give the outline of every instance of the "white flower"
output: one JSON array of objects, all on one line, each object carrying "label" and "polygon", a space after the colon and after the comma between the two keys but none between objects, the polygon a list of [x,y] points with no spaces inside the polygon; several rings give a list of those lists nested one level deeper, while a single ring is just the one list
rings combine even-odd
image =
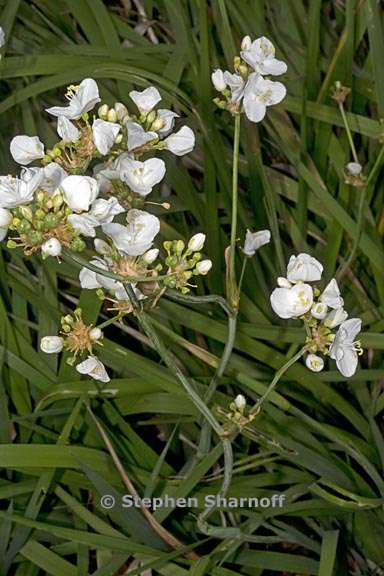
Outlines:
[{"label": "white flower", "polygon": [[324,367],[324,361],[321,357],[314,354],[308,354],[305,361],[306,365],[311,371],[316,372],[320,372]]},{"label": "white flower", "polygon": [[342,308],[338,308],[331,311],[327,316],[324,322],[324,324],[328,327],[332,329],[338,326],[345,321],[348,317],[348,313]]},{"label": "white flower", "polygon": [[313,317],[320,320],[324,319],[327,315],[328,308],[327,305],[321,302],[318,302],[313,305],[311,309],[311,313]]},{"label": "white flower", "polygon": [[20,135],[13,138],[10,144],[10,151],[13,158],[16,162],[22,165],[27,165],[36,160],[44,157],[44,146],[37,136],[32,137],[24,135]]},{"label": "white flower", "polygon": [[287,270],[287,279],[291,282],[308,282],[317,281],[321,279],[323,268],[322,264],[317,260],[309,255],[301,252],[300,254],[296,256],[292,255],[288,263]]},{"label": "white flower", "polygon": [[107,200],[103,199],[97,199],[92,203],[91,208],[89,215],[97,219],[100,224],[106,224],[112,222],[114,216],[126,211],[119,203],[115,197],[111,197]]},{"label": "white flower", "polygon": [[270,242],[271,234],[269,230],[263,230],[252,233],[251,231],[247,229],[244,247],[243,251],[246,256],[251,257],[255,254],[258,249],[264,245],[268,244]]},{"label": "white flower", "polygon": [[40,347],[42,351],[49,354],[52,353],[58,353],[62,351],[64,342],[63,338],[56,336],[46,336],[41,339],[40,343]]},{"label": "white flower", "polygon": [[361,348],[359,343],[354,341],[361,328],[362,321],[358,318],[352,318],[343,322],[340,326],[330,349],[330,357],[336,361],[337,369],[346,377],[352,377],[356,370],[358,363],[358,353],[361,353]]},{"label": "white flower", "polygon": [[87,78],[81,82],[77,90],[70,98],[69,105],[66,107],[55,106],[45,110],[52,115],[59,117],[60,116],[64,116],[69,119],[78,119],[85,113],[93,109],[96,104],[100,101],[99,93],[97,83],[92,78]]},{"label": "white flower", "polygon": [[153,240],[160,230],[160,220],[155,216],[143,211],[133,209],[128,212],[127,217],[128,226],[124,226],[116,223],[107,224],[102,226],[103,232],[112,239],[117,249],[130,256],[136,256],[143,255],[151,247]]},{"label": "white flower", "polygon": [[110,381],[110,379],[102,362],[93,356],[88,356],[87,359],[82,362],[76,366],[76,370],[81,374],[84,374],[89,376],[96,380],[106,383]]},{"label": "white flower", "polygon": [[287,70],[287,65],[282,61],[275,59],[275,48],[271,41],[264,37],[261,37],[257,39],[250,44],[250,38],[246,36],[243,40],[241,54],[242,59],[254,69],[256,73],[263,75],[279,75],[285,73]]},{"label": "white flower", "polygon": [[59,187],[61,183],[68,175],[64,169],[58,164],[54,162],[52,162],[42,168],[32,168],[29,170],[34,170],[41,171],[42,180],[41,181],[39,187],[51,194]]},{"label": "white flower", "polygon": [[165,164],[163,160],[154,157],[143,162],[129,158],[125,158],[121,163],[120,168],[120,177],[131,189],[133,191],[143,196],[147,195],[151,192],[153,187],[162,180],[165,174],[166,170]]},{"label": "white flower", "polygon": [[2,27],[0,25],[0,49],[3,45],[4,47],[5,41],[5,33]]},{"label": "white flower", "polygon": [[61,244],[57,238],[52,237],[47,240],[42,244],[41,249],[43,259],[44,259],[49,256],[51,256],[56,257],[60,255],[62,250]]},{"label": "white flower", "polygon": [[161,99],[159,91],[154,87],[150,87],[140,92],[138,91],[132,91],[128,94],[134,102],[138,108],[141,114],[146,115],[152,110]]},{"label": "white flower", "polygon": [[206,237],[206,235],[202,233],[198,233],[191,237],[191,238],[188,243],[188,248],[194,252],[197,252],[201,251],[205,243]]},{"label": "white flower", "polygon": [[195,136],[193,131],[187,126],[183,126],[179,131],[169,135],[164,141],[165,147],[174,154],[178,156],[181,156],[191,152],[195,145]]},{"label": "white flower", "polygon": [[118,281],[103,275],[101,270],[108,270],[108,263],[101,258],[97,257],[89,262],[93,265],[101,269],[100,274],[86,268],[82,268],[79,274],[80,285],[84,289],[96,289],[103,288],[109,291],[119,300],[127,300],[127,294],[123,284]]},{"label": "white flower", "polygon": [[224,71],[224,80],[230,89],[231,93],[231,101],[235,103],[240,101],[244,93],[244,89],[245,83],[244,79],[239,74],[233,73],[228,72],[230,71]]},{"label": "white flower", "polygon": [[282,83],[264,79],[263,77],[253,72],[249,77],[248,81],[244,90],[244,97],[243,102],[244,110],[249,120],[253,122],[261,122],[265,116],[268,105],[269,106],[277,104],[283,100],[286,94],[286,88]]},{"label": "white flower", "polygon": [[58,116],[57,131],[63,142],[67,143],[74,142],[78,141],[80,137],[80,132],[76,126],[67,118],[64,116]]},{"label": "white flower", "polygon": [[88,213],[82,214],[70,214],[67,218],[68,223],[77,231],[84,236],[89,237],[95,237],[96,233],[95,228],[101,224],[98,219]]},{"label": "white flower", "polygon": [[209,272],[212,267],[212,261],[207,259],[201,261],[196,264],[196,271],[201,275],[205,275]]},{"label": "white flower", "polygon": [[313,293],[311,285],[300,283],[288,288],[276,288],[272,293],[270,299],[271,305],[275,313],[280,317],[285,319],[299,317],[306,313],[311,309],[313,302]]},{"label": "white flower", "polygon": [[237,395],[234,401],[236,407],[241,411],[243,411],[246,405],[246,400],[244,396],[240,394],[238,395]]},{"label": "white flower", "polygon": [[342,308],[344,304],[344,301],[340,294],[339,288],[336,279],[332,279],[328,284],[322,293],[319,300],[331,308],[335,309]]},{"label": "white flower", "polygon": [[[156,130],[156,132],[162,136],[166,136],[170,133],[174,126],[175,118],[179,117],[178,114],[168,109],[157,109],[157,117],[151,126],[152,130]],[[157,121],[160,121],[162,124],[161,128],[155,127]]]},{"label": "white flower", "polygon": [[155,248],[148,250],[142,257],[142,258],[146,264],[150,265],[151,264],[156,260],[159,254],[159,249]]},{"label": "white flower", "polygon": [[92,126],[93,140],[95,145],[100,154],[104,155],[108,154],[108,153],[114,144],[121,127],[119,124],[99,119],[95,119]]},{"label": "white flower", "polygon": [[349,162],[346,166],[346,168],[347,172],[351,175],[356,176],[360,175],[362,168],[361,164],[357,162]]},{"label": "white flower", "polygon": [[70,175],[61,182],[60,187],[61,191],[63,192],[65,201],[70,208],[75,211],[87,211],[90,205],[96,198],[98,196],[99,190],[97,181],[93,178],[87,176],[75,175]]},{"label": "white flower", "polygon": [[157,133],[152,131],[146,132],[143,127],[139,124],[134,122],[127,122],[126,126],[127,130],[128,139],[127,143],[127,147],[128,151],[131,151],[146,144],[148,142],[159,139]]},{"label": "white flower", "polygon": [[216,69],[211,75],[211,79],[213,84],[215,88],[218,92],[223,92],[226,88],[227,85],[224,78],[224,74],[222,70],[220,69]]},{"label": "white flower", "polygon": [[33,199],[35,190],[39,187],[43,177],[41,169],[36,172],[27,168],[21,169],[20,178],[15,178],[11,176],[0,176],[0,207],[7,208],[14,208],[21,205],[30,203]]}]

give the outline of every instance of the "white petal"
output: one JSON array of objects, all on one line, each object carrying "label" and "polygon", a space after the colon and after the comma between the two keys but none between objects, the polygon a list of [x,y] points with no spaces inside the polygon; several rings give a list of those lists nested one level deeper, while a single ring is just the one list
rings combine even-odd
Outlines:
[{"label": "white petal", "polygon": [[314,354],[308,354],[305,361],[306,365],[311,371],[316,372],[320,372],[324,367],[324,361],[321,357]]},{"label": "white petal", "polygon": [[125,158],[121,163],[120,176],[121,180],[125,182],[133,191],[143,196],[147,195],[151,192],[153,187],[163,179],[166,171],[165,164],[163,160],[156,158],[149,159],[143,162],[131,159],[132,158]]},{"label": "white petal", "polygon": [[279,75],[284,74],[287,70],[287,65],[286,63],[275,58],[271,58],[264,61],[259,67],[259,73],[267,75]]},{"label": "white petal", "polygon": [[144,254],[151,247],[153,240],[160,230],[160,222],[157,217],[146,212],[138,210],[130,210],[127,216],[128,226],[124,226],[116,223],[107,224],[102,226],[104,233],[112,239],[117,249],[131,256],[138,256]]},{"label": "white petal", "polygon": [[145,115],[149,113],[156,105],[161,99],[159,91],[154,87],[150,87],[140,92],[138,91],[130,91],[129,95],[136,105],[141,113]]},{"label": "white petal", "polygon": [[227,71],[225,71],[223,76],[224,80],[230,89],[231,91],[231,102],[239,102],[243,96],[245,83],[243,78],[239,74],[233,73],[233,74]]},{"label": "white petal", "polygon": [[76,126],[67,118],[64,116],[58,116],[57,131],[62,140],[66,143],[75,142],[79,140],[80,136],[80,132]]},{"label": "white petal", "polygon": [[301,283],[295,285],[290,288],[276,288],[272,293],[270,299],[272,308],[278,316],[285,319],[299,317],[309,311],[313,303],[313,292],[310,285]]},{"label": "white petal", "polygon": [[338,326],[345,321],[348,317],[348,313],[344,310],[342,308],[338,308],[331,311],[327,316],[324,322],[324,324],[328,327],[332,329]]},{"label": "white petal", "polygon": [[60,255],[62,250],[62,248],[61,244],[59,240],[53,237],[47,240],[42,244],[41,249],[42,254],[43,258],[50,256],[56,257]]},{"label": "white petal", "polygon": [[339,328],[339,331],[345,335],[343,339],[344,340],[352,343],[355,339],[358,333],[361,331],[362,321],[360,318],[350,318],[342,323]]},{"label": "white petal", "polygon": [[323,268],[322,264],[317,260],[309,255],[304,253],[301,253],[296,256],[292,255],[287,266],[287,279],[292,282],[308,282],[317,281],[321,279]]},{"label": "white petal", "polygon": [[225,90],[227,85],[225,80],[223,71],[220,69],[216,69],[211,75],[211,79],[215,89],[219,92],[223,92]]},{"label": "white petal", "polygon": [[0,227],[3,228],[8,228],[9,225],[12,221],[13,217],[11,213],[8,209],[2,208],[0,208]]},{"label": "white petal", "polygon": [[172,134],[165,139],[164,143],[167,149],[177,156],[181,156],[191,152],[195,145],[195,136],[193,131],[187,126],[183,126],[179,131]]},{"label": "white petal", "polygon": [[324,303],[331,308],[335,309],[342,308],[344,304],[344,301],[340,294],[340,291],[336,279],[333,278],[328,284],[324,290],[320,297],[320,301]]},{"label": "white petal", "polygon": [[95,237],[96,233],[95,228],[100,225],[100,222],[94,217],[89,214],[70,214],[67,218],[67,220],[73,228],[81,234],[87,237]]},{"label": "white petal", "polygon": [[159,135],[163,136],[168,135],[173,128],[175,119],[180,116],[176,113],[167,109],[157,109],[157,118],[161,120],[164,124],[161,128],[156,130]]},{"label": "white petal", "polygon": [[42,169],[43,178],[41,182],[39,187],[48,192],[52,194],[59,186],[61,183],[68,175],[62,167],[58,164],[54,162],[51,162]]},{"label": "white petal", "polygon": [[103,199],[96,199],[93,203],[90,210],[89,214],[97,220],[99,224],[104,224],[112,222],[114,216],[126,211],[119,203],[115,197],[111,197],[107,200]]},{"label": "white petal", "polygon": [[50,114],[58,117],[63,116],[69,119],[79,119],[84,113],[88,112],[100,101],[97,83],[93,79],[87,78],[80,83],[78,90],[72,97],[68,106],[63,107],[57,106],[45,110]]},{"label": "white petal", "polygon": [[93,178],[86,176],[74,175],[70,175],[61,182],[60,188],[64,195],[65,201],[70,208],[75,211],[87,211],[90,205],[96,198],[98,196],[99,190],[97,181]]},{"label": "white petal", "polygon": [[128,137],[127,150],[131,151],[153,140],[157,140],[158,136],[156,132],[146,132],[143,127],[139,124],[134,122],[127,122],[126,125]]},{"label": "white petal", "polygon": [[245,112],[249,120],[256,123],[262,121],[266,114],[266,105],[261,102],[257,101],[244,97],[243,104]]},{"label": "white petal", "polygon": [[90,270],[87,268],[83,267],[80,271],[79,276],[80,284],[83,289],[96,289],[101,288],[101,284],[98,282],[96,273],[94,271]]},{"label": "white petal", "polygon": [[46,336],[41,339],[40,343],[40,347],[42,351],[49,354],[52,353],[60,353],[63,348],[63,344],[64,342],[62,337],[56,336]]},{"label": "white petal", "polygon": [[114,144],[121,127],[119,124],[102,120],[101,119],[97,119],[93,121],[92,130],[94,143],[96,147],[100,154],[104,155],[108,154],[110,150]]},{"label": "white petal", "polygon": [[336,364],[339,370],[345,377],[349,377],[353,376],[356,371],[358,364],[358,356],[356,352],[353,348],[349,347],[344,347],[338,351],[339,353],[336,358]]},{"label": "white petal", "polygon": [[27,165],[33,161],[44,157],[44,146],[37,136],[32,137],[24,135],[20,135],[13,138],[10,144],[10,151],[14,160],[20,164]]},{"label": "white petal", "polygon": [[105,383],[111,381],[102,362],[93,356],[88,356],[87,359],[82,362],[76,366],[76,370],[81,374],[88,375],[94,379]]},{"label": "white petal", "polygon": [[266,244],[270,243],[271,234],[269,230],[263,230],[252,233],[250,230],[247,230],[246,235],[245,242],[243,250],[244,254],[249,257],[253,256],[259,248]]}]

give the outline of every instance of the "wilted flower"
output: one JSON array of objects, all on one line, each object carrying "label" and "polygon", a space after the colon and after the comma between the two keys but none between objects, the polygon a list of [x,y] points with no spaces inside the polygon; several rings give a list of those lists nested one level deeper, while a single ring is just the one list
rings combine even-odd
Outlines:
[{"label": "wilted flower", "polygon": [[234,73],[230,73],[229,71],[225,71],[223,76],[224,80],[229,88],[231,93],[230,99],[232,103],[236,103],[240,101],[244,94],[244,88],[246,83],[242,76],[238,74]]},{"label": "wilted flower", "polygon": [[88,78],[82,81],[79,86],[69,88],[69,105],[66,107],[61,107],[57,106],[46,109],[47,112],[58,117],[63,116],[69,119],[79,119],[83,114],[92,110],[97,103],[100,102],[99,92],[97,84],[94,79]]},{"label": "wilted flower", "polygon": [[331,329],[332,329],[338,326],[345,321],[348,317],[348,313],[342,308],[338,308],[331,311],[326,317],[324,324]]},{"label": "wilted flower", "polygon": [[154,87],[149,87],[141,92],[137,91],[130,91],[129,95],[138,108],[141,114],[146,115],[152,110],[161,99],[159,91]]},{"label": "wilted flower", "polygon": [[353,176],[358,176],[361,174],[362,170],[362,165],[357,162],[350,162],[346,165],[346,169],[349,174]]},{"label": "wilted flower", "polygon": [[117,215],[124,212],[125,210],[119,203],[115,197],[111,197],[107,200],[102,198],[97,199],[92,203],[89,215],[93,217],[97,220],[99,224],[106,224],[112,222],[113,218]]},{"label": "wilted flower", "polygon": [[84,361],[80,363],[76,366],[76,370],[81,374],[87,375],[96,380],[105,383],[111,381],[106,370],[103,363],[94,356],[88,356]]},{"label": "wilted flower", "polygon": [[22,165],[27,165],[36,160],[44,157],[44,146],[37,136],[32,137],[24,135],[20,135],[13,138],[10,144],[10,151],[13,158],[16,162]]},{"label": "wilted flower", "polygon": [[263,230],[252,233],[249,229],[248,231],[247,229],[245,241],[243,249],[244,254],[248,257],[254,256],[257,250],[270,242],[271,234],[269,230]]}]

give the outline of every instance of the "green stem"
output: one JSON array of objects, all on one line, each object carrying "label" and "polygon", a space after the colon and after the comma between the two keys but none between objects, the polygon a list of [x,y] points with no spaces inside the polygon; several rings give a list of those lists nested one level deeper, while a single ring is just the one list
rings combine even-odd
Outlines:
[{"label": "green stem", "polygon": [[241,290],[243,282],[245,272],[247,263],[248,261],[248,257],[244,257],[243,261],[242,266],[238,287],[239,294],[241,294]]},{"label": "green stem", "polygon": [[352,135],[344,108],[343,104],[340,101],[339,106],[339,108],[347,135],[352,154],[354,161],[354,162],[359,163],[359,162],[356,150],[354,144]]},{"label": "green stem", "polygon": [[278,383],[283,374],[294,364],[300,359],[307,350],[307,346],[304,346],[290,359],[277,371],[273,379],[268,387],[266,391],[259,399],[250,411],[250,414],[257,414],[259,411],[262,405],[267,399],[273,391]]},{"label": "green stem", "polygon": [[233,154],[232,183],[232,207],[231,230],[228,278],[227,295],[229,302],[232,307],[236,308],[238,304],[238,293],[236,281],[235,260],[235,255],[237,235],[238,202],[238,170],[239,150],[240,138],[241,118],[240,113],[236,113],[235,118]]},{"label": "green stem", "polygon": [[91,263],[87,260],[76,254],[71,253],[65,249],[62,256],[64,260],[74,262],[78,265],[86,268],[103,276],[119,281],[124,284],[138,283],[143,282],[155,282],[169,278],[172,274],[153,276],[144,276],[130,277],[122,276],[101,268]]},{"label": "green stem", "polygon": [[357,229],[351,252],[348,258],[340,268],[336,275],[336,279],[340,282],[343,277],[355,258],[363,231],[364,211],[365,203],[372,185],[380,167],[384,154],[384,145],[381,149],[371,170],[367,180],[366,186],[362,189],[359,201],[357,220]]}]

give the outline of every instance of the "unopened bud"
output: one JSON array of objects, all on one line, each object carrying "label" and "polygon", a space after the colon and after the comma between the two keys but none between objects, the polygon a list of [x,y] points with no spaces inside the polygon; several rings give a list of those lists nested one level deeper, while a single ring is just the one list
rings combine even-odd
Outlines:
[{"label": "unopened bud", "polygon": [[147,251],[142,257],[145,263],[150,265],[151,264],[157,259],[159,252],[159,250],[155,248]]},{"label": "unopened bud", "polygon": [[98,109],[98,116],[102,119],[107,119],[109,108],[107,104],[103,104],[105,105],[101,105]]},{"label": "unopened bud", "polygon": [[108,121],[112,122],[116,122],[117,118],[117,114],[115,110],[114,109],[110,109],[108,112],[107,117]]},{"label": "unopened bud", "polygon": [[96,327],[95,327],[91,329],[89,333],[89,336],[92,341],[97,341],[101,339],[103,335],[103,334],[100,328]]},{"label": "unopened bud", "polygon": [[324,360],[320,357],[314,354],[309,354],[306,359],[305,361],[306,365],[311,371],[316,372],[320,372],[324,367]]},{"label": "unopened bud", "polygon": [[40,343],[40,347],[42,351],[49,354],[54,353],[58,353],[62,351],[64,342],[62,337],[56,336],[46,336],[41,339]]},{"label": "unopened bud", "polygon": [[277,283],[279,287],[284,288],[290,288],[292,285],[289,280],[283,277],[278,277],[277,279]]},{"label": "unopened bud", "polygon": [[198,251],[202,250],[203,247],[206,239],[206,235],[202,233],[197,233],[190,239],[188,244],[188,248],[194,252],[198,252]]},{"label": "unopened bud", "polygon": [[234,401],[236,407],[241,411],[243,411],[246,405],[246,400],[244,396],[240,394],[238,395],[237,395]]},{"label": "unopened bud", "polygon": [[207,259],[208,260],[203,260],[197,263],[196,266],[196,271],[201,275],[205,275],[209,272],[212,267],[212,261]]},{"label": "unopened bud", "polygon": [[51,256],[56,257],[60,255],[62,249],[61,244],[58,239],[54,238],[50,238],[41,246],[41,250],[43,259],[48,258],[46,257]]}]

